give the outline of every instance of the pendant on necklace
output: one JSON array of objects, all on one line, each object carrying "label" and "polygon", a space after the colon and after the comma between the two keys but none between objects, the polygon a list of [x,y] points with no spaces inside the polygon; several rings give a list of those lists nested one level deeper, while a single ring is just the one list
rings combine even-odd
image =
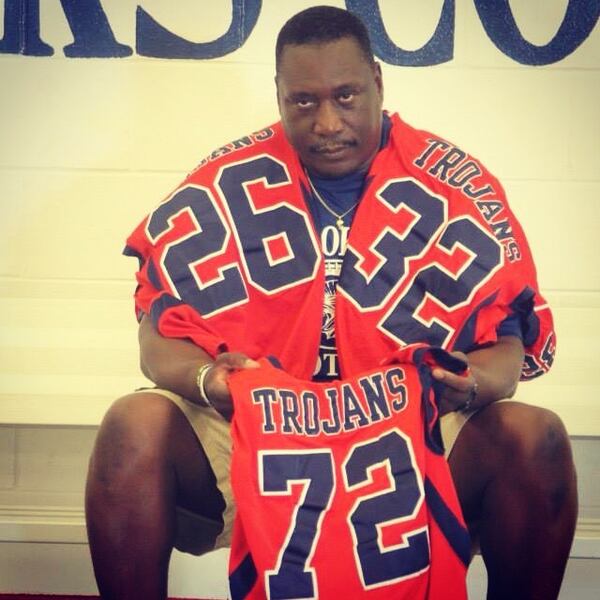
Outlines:
[{"label": "pendant on necklace", "polygon": [[343,218],[342,217],[338,217],[336,224],[339,230],[342,231],[344,224]]}]

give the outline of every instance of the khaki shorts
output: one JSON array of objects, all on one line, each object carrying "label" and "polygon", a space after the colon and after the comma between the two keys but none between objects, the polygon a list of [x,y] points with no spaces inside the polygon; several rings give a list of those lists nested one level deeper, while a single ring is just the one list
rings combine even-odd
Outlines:
[{"label": "khaki shorts", "polygon": [[[160,389],[146,389],[140,391],[156,393],[167,397],[179,407],[187,418],[204,450],[215,475],[218,487],[225,501],[225,509],[222,516],[224,525],[182,508],[177,509],[177,530],[175,547],[181,551],[197,555],[230,545],[232,527],[235,514],[235,507],[229,477],[231,453],[230,423],[212,408],[198,406],[169,391]],[[442,417],[441,422],[442,436],[448,457],[461,429],[471,415],[457,412],[452,412]]]}]

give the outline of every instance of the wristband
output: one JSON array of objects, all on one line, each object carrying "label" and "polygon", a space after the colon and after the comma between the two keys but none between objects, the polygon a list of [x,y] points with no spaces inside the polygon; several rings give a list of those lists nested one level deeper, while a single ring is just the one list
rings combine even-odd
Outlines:
[{"label": "wristband", "polygon": [[205,406],[214,408],[206,393],[204,385],[206,376],[209,370],[213,367],[213,363],[203,363],[199,368],[197,373],[196,382],[201,400],[203,401]]}]

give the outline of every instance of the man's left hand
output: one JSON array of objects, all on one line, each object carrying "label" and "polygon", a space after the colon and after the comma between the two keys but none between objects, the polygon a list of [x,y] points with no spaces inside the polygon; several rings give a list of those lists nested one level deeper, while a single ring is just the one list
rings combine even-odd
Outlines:
[{"label": "man's left hand", "polygon": [[[477,387],[477,382],[470,368],[468,366],[466,374],[460,375],[446,370],[436,366],[432,371],[432,376],[437,380],[444,384],[444,388],[441,399],[440,406],[440,415],[466,408],[473,402]],[[457,351],[450,354],[463,361],[469,366],[469,360],[466,354]]]}]

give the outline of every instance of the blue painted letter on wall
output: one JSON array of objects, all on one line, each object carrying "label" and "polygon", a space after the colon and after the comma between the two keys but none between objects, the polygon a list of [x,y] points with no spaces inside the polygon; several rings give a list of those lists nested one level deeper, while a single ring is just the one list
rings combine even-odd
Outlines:
[{"label": "blue painted letter on wall", "polygon": [[[131,47],[117,42],[102,6],[99,0],[61,0],[61,4],[75,41],[64,48],[65,55],[69,57],[84,58],[107,58],[128,56],[132,54]],[[51,56],[54,52],[53,48],[42,40],[40,35],[39,0],[5,0],[4,11],[4,36],[0,42],[0,53],[34,56]]]},{"label": "blue painted letter on wall", "polygon": [[212,42],[198,43],[191,42],[170,32],[150,16],[145,10],[138,6],[136,25],[137,53],[144,56],[163,58],[209,59],[226,55],[240,48],[246,41],[257,22],[261,9],[262,0],[232,0],[232,18],[230,26],[226,33]]}]

